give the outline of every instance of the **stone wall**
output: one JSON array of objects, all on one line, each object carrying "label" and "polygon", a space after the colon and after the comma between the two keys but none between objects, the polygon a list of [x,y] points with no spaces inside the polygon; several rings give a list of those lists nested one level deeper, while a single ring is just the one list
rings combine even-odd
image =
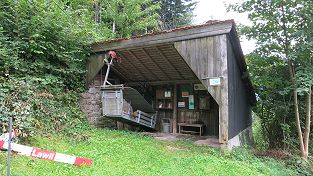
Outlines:
[{"label": "stone wall", "polygon": [[102,109],[101,94],[100,87],[102,83],[102,78],[100,74],[99,73],[89,85],[87,91],[81,94],[81,96],[80,105],[83,112],[85,112],[89,123],[97,127],[105,127],[116,128],[116,122],[113,121],[109,119],[102,116]]}]

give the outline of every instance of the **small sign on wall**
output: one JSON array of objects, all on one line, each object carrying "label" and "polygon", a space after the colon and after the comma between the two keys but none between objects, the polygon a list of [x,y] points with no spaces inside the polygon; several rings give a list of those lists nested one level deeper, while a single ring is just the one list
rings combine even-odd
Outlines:
[{"label": "small sign on wall", "polygon": [[202,84],[194,84],[194,90],[207,90],[205,86]]},{"label": "small sign on wall", "polygon": [[164,97],[167,98],[171,97],[171,92],[172,91],[168,90],[164,92]]},{"label": "small sign on wall", "polygon": [[189,92],[187,91],[183,91],[182,93],[182,97],[187,98],[189,97]]},{"label": "small sign on wall", "polygon": [[212,86],[220,86],[221,84],[221,78],[217,77],[218,78],[210,78],[209,81],[209,85]]},{"label": "small sign on wall", "polygon": [[185,102],[178,102],[178,107],[181,108],[185,107]]},{"label": "small sign on wall", "polygon": [[189,109],[194,109],[194,95],[189,95]]}]

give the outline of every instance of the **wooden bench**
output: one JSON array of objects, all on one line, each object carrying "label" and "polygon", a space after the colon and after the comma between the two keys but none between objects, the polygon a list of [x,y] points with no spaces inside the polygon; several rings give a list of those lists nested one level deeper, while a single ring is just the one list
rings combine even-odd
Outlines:
[{"label": "wooden bench", "polygon": [[[179,134],[184,133],[199,134],[201,136],[203,134],[203,130],[204,124],[194,124],[182,123],[178,123],[179,129],[179,131],[177,132],[181,133]],[[185,131],[183,127],[192,127],[199,128],[199,131],[186,130]]]}]

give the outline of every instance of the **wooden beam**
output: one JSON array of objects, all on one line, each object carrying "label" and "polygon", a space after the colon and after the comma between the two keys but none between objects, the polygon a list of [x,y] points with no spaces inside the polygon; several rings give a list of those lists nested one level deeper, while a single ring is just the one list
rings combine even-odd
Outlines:
[{"label": "wooden beam", "polygon": [[161,68],[159,64],[156,62],[154,60],[151,56],[152,55],[149,55],[147,51],[143,48],[141,48],[141,49],[145,55],[149,58],[150,58],[151,61],[157,66],[160,71],[162,71],[162,72],[165,76],[167,80],[169,79],[169,75],[165,72],[165,70]]},{"label": "wooden beam", "polygon": [[190,80],[173,80],[159,81],[155,81],[139,82],[126,82],[125,84],[129,86],[135,86],[140,85],[145,83],[153,86],[162,85],[166,85],[183,84],[193,83],[191,84],[200,83],[201,83],[201,81],[197,79],[194,79]]},{"label": "wooden beam", "polygon": [[173,103],[173,125],[172,130],[173,128],[173,134],[176,134],[177,132],[177,84],[174,84],[173,97],[174,98]]},{"label": "wooden beam", "polygon": [[[127,73],[125,76],[125,73],[129,72],[128,69],[123,68],[125,67],[120,66],[120,64],[116,64],[115,66],[114,64],[112,68],[111,66],[111,69],[126,81],[130,81],[131,80],[127,77]],[[116,53],[119,55],[120,58],[122,56],[118,54],[120,53]]]},{"label": "wooden beam", "polygon": [[145,64],[143,63],[145,62],[140,62],[138,58],[131,50],[127,50],[129,53],[134,59],[137,63],[141,64],[143,68],[144,68],[151,74],[149,75],[153,75],[153,77],[158,78],[155,80],[159,80],[159,78],[154,72],[150,70],[148,66]]},{"label": "wooden beam", "polygon": [[126,56],[121,52],[118,52],[124,59],[125,57],[124,61],[127,61],[129,64],[130,65],[138,71],[140,76],[144,79],[147,80],[147,78],[141,71],[137,66],[130,61],[128,61]]},{"label": "wooden beam", "polygon": [[178,30],[174,30],[167,32],[163,32],[157,33],[153,35],[147,35],[140,37],[129,39],[120,40],[104,42],[95,43],[91,46],[92,48],[92,52],[99,52],[103,51],[120,49],[125,48],[134,48],[142,46],[152,45],[156,45],[162,43],[171,43],[179,41],[205,37],[219,35],[229,33],[232,27],[234,22],[231,20],[227,20],[229,21],[224,21],[219,23],[213,24],[201,25],[184,29]]},{"label": "wooden beam", "polygon": [[120,72],[115,68],[113,67],[115,66],[111,67],[112,71],[118,76],[123,79],[127,82],[131,81]]},{"label": "wooden beam", "polygon": [[221,87],[220,85],[220,94],[219,115],[219,143],[223,144],[227,144],[228,142],[228,125],[229,109],[228,105],[229,105],[228,82],[227,55],[227,40],[226,35],[219,36],[221,37],[216,38],[218,47],[217,48],[217,57],[220,58],[220,73],[223,78],[223,82]]},{"label": "wooden beam", "polygon": [[180,70],[176,70],[178,69],[173,66],[173,65],[168,59],[157,46],[155,48],[166,63],[167,65],[171,67],[171,69],[175,70],[179,75],[180,77],[184,79],[184,75],[183,77],[179,71]]}]

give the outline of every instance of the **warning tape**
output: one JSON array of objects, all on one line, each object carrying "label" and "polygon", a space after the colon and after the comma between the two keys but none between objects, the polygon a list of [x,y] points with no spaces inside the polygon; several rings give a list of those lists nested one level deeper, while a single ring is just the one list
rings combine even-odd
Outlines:
[{"label": "warning tape", "polygon": [[[7,141],[9,140],[9,133],[5,133],[0,136],[0,140]],[[14,138],[18,135],[17,134],[15,130],[12,130],[12,135],[11,133],[12,136],[10,137]]]},{"label": "warning tape", "polygon": [[[94,162],[92,160],[85,158],[84,158],[73,156],[63,154],[47,150],[43,150],[38,148],[32,147],[27,146],[14,143],[11,143],[12,151],[16,152],[17,154],[41,159],[48,160],[65,163],[79,166],[84,165],[90,165]],[[0,149],[4,149],[8,150],[8,141],[0,140]]]}]

